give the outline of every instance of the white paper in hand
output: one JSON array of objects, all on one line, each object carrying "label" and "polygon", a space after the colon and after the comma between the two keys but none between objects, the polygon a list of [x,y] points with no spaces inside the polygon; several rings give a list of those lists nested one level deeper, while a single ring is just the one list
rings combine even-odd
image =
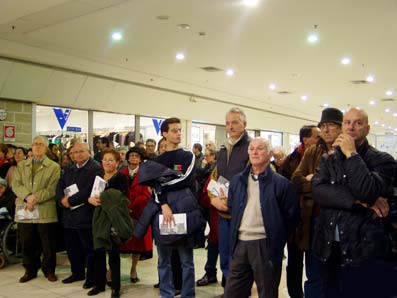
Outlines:
[{"label": "white paper in hand", "polygon": [[164,225],[163,222],[163,216],[161,213],[159,216],[159,223],[160,235],[184,234],[187,234],[187,226],[186,213],[180,213],[178,214],[173,214],[174,219],[175,223],[171,223],[171,225]]},{"label": "white paper in hand", "polygon": [[105,190],[107,183],[104,179],[99,176],[96,176],[95,179],[91,193],[90,197],[99,196],[100,196],[100,193]]}]

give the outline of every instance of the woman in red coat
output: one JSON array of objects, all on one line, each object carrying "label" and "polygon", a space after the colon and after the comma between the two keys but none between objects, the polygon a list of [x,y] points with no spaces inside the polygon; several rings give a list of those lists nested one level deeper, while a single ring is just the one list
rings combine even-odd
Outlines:
[{"label": "woman in red coat", "polygon": [[[132,147],[126,154],[126,159],[128,162],[128,167],[122,169],[121,173],[125,174],[129,179],[129,207],[132,218],[138,221],[151,195],[148,187],[144,186],[138,185],[138,172],[139,164],[143,161],[144,155],[143,150],[137,147]],[[152,253],[153,245],[151,228],[149,227],[144,238],[137,238],[133,237],[130,241],[120,247],[120,251],[124,253],[132,253],[132,264],[130,274],[130,281],[134,283],[139,281],[137,274],[137,264],[142,254],[147,255]]]}]

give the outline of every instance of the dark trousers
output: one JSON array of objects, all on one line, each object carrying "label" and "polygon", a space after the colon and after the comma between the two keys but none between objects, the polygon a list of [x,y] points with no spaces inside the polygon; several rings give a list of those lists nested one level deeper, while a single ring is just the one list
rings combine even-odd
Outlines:
[{"label": "dark trousers", "polygon": [[[66,248],[71,266],[72,275],[78,278],[82,278],[86,277],[87,282],[92,284],[94,281],[93,272],[94,274],[94,255],[93,242],[92,229],[70,229],[66,228],[64,231],[64,236]],[[87,268],[87,273],[85,273],[85,268]]]},{"label": "dark trousers", "polygon": [[286,277],[287,283],[288,293],[291,298],[303,298],[302,280],[303,270],[303,258],[304,252],[296,245],[295,239],[292,239],[287,243],[288,255],[286,271]]},{"label": "dark trousers", "polygon": [[[23,265],[28,273],[35,276],[40,267],[45,275],[52,273],[55,273],[56,261],[56,231],[57,223],[46,223],[42,224],[24,223],[18,223],[18,228],[20,235],[23,258]],[[42,261],[41,259],[41,255],[43,255]]]},{"label": "dark trousers", "polygon": [[208,241],[207,252],[207,260],[205,266],[205,270],[208,278],[216,278],[217,276],[217,263],[219,252],[218,245],[219,244]]},{"label": "dark trousers", "polygon": [[278,291],[281,275],[281,269],[282,265],[281,261],[276,264],[272,263],[269,258],[268,247],[268,243],[267,239],[259,239],[261,240],[243,241],[239,240],[237,244],[230,264],[229,273],[225,289],[225,297],[230,298],[248,298],[251,294],[251,290],[254,280],[257,286],[258,294],[259,298],[278,298]]},{"label": "dark trousers", "polygon": [[171,265],[173,280],[175,290],[181,290],[182,288],[182,267],[179,254],[177,249],[172,249],[171,260]]},{"label": "dark trousers", "polygon": [[325,262],[319,262],[323,298],[332,298],[336,297],[341,298],[389,298],[397,296],[397,287],[395,286],[397,273],[397,269],[392,266],[389,262],[378,260],[373,260],[364,262],[357,264],[351,264],[342,265],[342,255],[338,241],[332,244],[332,252],[330,258]]},{"label": "dark trousers", "polygon": [[[106,249],[99,249],[94,251],[94,282],[95,286],[101,289],[105,289],[106,283],[106,271],[107,273],[106,264]],[[117,246],[113,245],[111,249],[108,251],[109,261],[108,259],[112,279],[111,284],[111,288],[116,290],[120,290],[120,254]]]}]

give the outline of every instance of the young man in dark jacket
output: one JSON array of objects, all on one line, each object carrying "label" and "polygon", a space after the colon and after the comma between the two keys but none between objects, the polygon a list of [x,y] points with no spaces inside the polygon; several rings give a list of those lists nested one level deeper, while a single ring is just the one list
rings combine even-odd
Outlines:
[{"label": "young man in dark jacket", "polygon": [[299,218],[299,212],[298,197],[294,186],[287,179],[276,173],[268,166],[272,155],[271,146],[267,140],[257,137],[250,142],[248,152],[251,165],[242,172],[234,176],[230,184],[228,195],[228,206],[231,213],[230,238],[232,257],[229,269],[229,275],[225,290],[225,298],[246,298],[250,296],[252,284],[254,280],[258,290],[258,298],[277,298],[282,266],[283,250],[290,233],[295,229]]},{"label": "young man in dark jacket", "polygon": [[[167,198],[167,193],[172,191],[184,189],[194,192],[194,170],[195,172],[194,164],[195,158],[192,152],[179,148],[182,132],[180,119],[176,118],[168,118],[161,124],[161,132],[167,143],[166,152],[157,157],[155,161],[164,165],[170,168],[181,172],[181,176],[162,185],[159,200],[163,217],[162,225],[171,225],[175,223],[172,208],[173,206]],[[187,234],[184,238],[172,244],[165,244],[159,243],[156,238],[159,259],[158,264],[158,270],[160,282],[160,295],[165,298],[173,298],[175,294],[175,289],[172,281],[171,258],[173,250],[178,252],[181,265],[173,265],[173,269],[180,269],[182,265],[182,297],[195,297],[194,272],[193,252],[194,240],[193,235]]]},{"label": "young man in dark jacket", "polygon": [[[86,279],[83,288],[87,289],[93,286],[94,282],[93,277],[93,265],[94,257],[92,227],[92,222],[94,206],[88,203],[88,202],[96,175],[101,177],[102,169],[98,162],[91,158],[88,144],[84,143],[76,143],[72,150],[75,162],[74,165],[66,169],[64,174],[57,187],[57,194],[56,198],[58,203],[63,209],[63,215],[62,222],[64,229],[64,237],[69,260],[71,264],[71,275],[61,281],[66,284]],[[77,193],[69,192],[73,187],[76,187]]]},{"label": "young man in dark jacket", "polygon": [[386,264],[381,260],[385,258],[387,247],[387,238],[382,219],[387,216],[388,208],[387,198],[392,195],[392,185],[396,167],[394,160],[389,154],[379,151],[369,145],[366,137],[369,132],[368,116],[364,111],[358,108],[352,108],[344,114],[342,132],[333,144],[334,152],[323,156],[317,174],[312,178],[313,195],[314,201],[320,205],[321,210],[313,241],[313,249],[316,256],[320,261],[320,271],[324,297],[350,297],[389,297],[392,284],[386,284],[392,278],[384,273]]}]

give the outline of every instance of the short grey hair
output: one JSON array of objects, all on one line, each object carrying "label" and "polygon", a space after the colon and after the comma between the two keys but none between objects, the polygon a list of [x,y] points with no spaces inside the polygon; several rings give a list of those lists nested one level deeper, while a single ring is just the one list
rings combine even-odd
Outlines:
[{"label": "short grey hair", "polygon": [[82,144],[85,148],[86,150],[90,152],[90,145],[88,143],[80,141],[76,141],[73,146],[74,147],[79,144]]},{"label": "short grey hair", "polygon": [[238,113],[240,116],[240,120],[244,122],[246,122],[246,115],[244,111],[241,108],[237,107],[233,107],[227,112],[226,116],[227,115],[231,113]]},{"label": "short grey hair", "polygon": [[284,153],[282,154],[286,155],[284,148],[280,146],[275,147],[273,149],[273,153],[277,154],[278,153]]},{"label": "short grey hair", "polygon": [[34,143],[37,139],[41,139],[41,140],[46,147],[50,146],[49,145],[49,141],[47,137],[40,135],[36,136],[33,139],[32,143]]},{"label": "short grey hair", "polygon": [[252,139],[251,139],[250,143],[254,140],[260,140],[264,143],[266,150],[268,153],[273,152],[274,152],[273,148],[269,140],[265,138],[261,137],[256,137]]}]

